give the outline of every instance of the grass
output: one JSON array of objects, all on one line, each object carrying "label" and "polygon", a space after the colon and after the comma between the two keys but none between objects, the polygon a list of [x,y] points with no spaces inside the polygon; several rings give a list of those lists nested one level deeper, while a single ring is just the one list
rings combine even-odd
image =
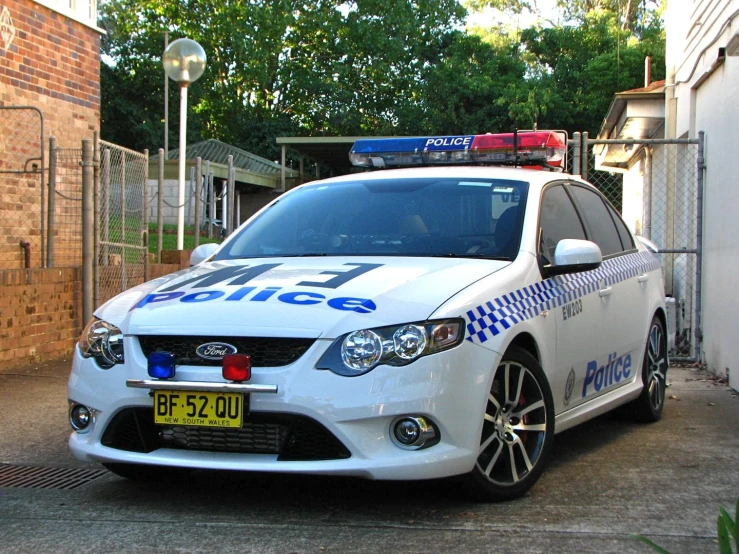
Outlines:
[{"label": "grass", "polygon": [[[163,250],[177,250],[177,225],[163,225],[162,246]],[[186,226],[183,238],[183,249],[188,250],[194,248],[194,226]],[[149,224],[149,252],[156,254],[157,242],[157,227],[156,223]],[[201,232],[200,240],[200,244],[211,243],[219,243],[221,239],[215,237],[210,239]]]}]

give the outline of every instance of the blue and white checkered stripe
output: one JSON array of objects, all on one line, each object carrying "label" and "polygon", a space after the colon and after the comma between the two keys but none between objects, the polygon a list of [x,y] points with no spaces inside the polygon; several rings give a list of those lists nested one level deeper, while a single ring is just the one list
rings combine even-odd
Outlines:
[{"label": "blue and white checkered stripe", "polygon": [[543,311],[547,311],[573,301],[597,290],[660,268],[660,261],[658,257],[649,252],[640,252],[605,260],[597,270],[567,275],[560,275],[508,293],[479,305],[466,313],[468,341],[482,343],[517,324],[539,315]]}]

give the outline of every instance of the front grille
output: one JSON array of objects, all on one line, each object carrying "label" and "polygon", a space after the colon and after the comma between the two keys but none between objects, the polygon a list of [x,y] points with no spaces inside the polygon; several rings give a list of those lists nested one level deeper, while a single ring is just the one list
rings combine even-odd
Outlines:
[{"label": "front grille", "polygon": [[224,342],[235,346],[238,353],[250,355],[253,367],[276,367],[288,365],[294,362],[307,351],[313,343],[315,339],[284,338],[240,337],[184,336],[155,336],[146,335],[137,337],[145,357],[154,352],[168,352],[174,355],[178,365],[211,366],[221,366],[221,360],[207,360],[200,357],[196,354],[196,349],[201,345],[211,342]]},{"label": "front grille", "polygon": [[162,448],[169,448],[196,451],[254,454],[277,454],[279,461],[300,461],[345,459],[351,456],[345,446],[324,427],[313,419],[301,415],[278,413],[252,413],[246,416],[241,429],[217,429],[205,427],[171,426],[154,424],[153,408],[127,408],[115,415],[104,432],[102,440],[103,445],[122,450],[147,453]]},{"label": "front grille", "polygon": [[245,423],[241,429],[216,429],[204,427],[169,426],[161,426],[162,440],[162,446],[169,448],[174,448],[215,452],[225,452],[279,454],[287,435],[288,426],[271,423]]}]

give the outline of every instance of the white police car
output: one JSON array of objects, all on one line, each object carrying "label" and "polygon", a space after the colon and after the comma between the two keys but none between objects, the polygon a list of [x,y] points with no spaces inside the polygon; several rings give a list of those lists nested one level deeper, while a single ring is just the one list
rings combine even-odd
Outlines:
[{"label": "white police car", "polygon": [[355,164],[366,167],[425,166],[358,173],[302,185],[276,199],[219,246],[203,245],[193,253],[194,267],[128,290],[99,308],[78,341],[69,386],[71,450],[78,459],[100,462],[122,476],[133,478],[164,476],[177,467],[361,476],[373,479],[410,480],[458,476],[467,489],[480,498],[497,500],[521,496],[539,478],[556,433],[628,402],[638,420],[657,421],[663,409],[667,366],[663,281],[658,257],[630,233],[615,210],[592,185],[564,173],[489,164],[562,166],[566,136],[541,131],[514,134],[359,141],[350,153]]}]

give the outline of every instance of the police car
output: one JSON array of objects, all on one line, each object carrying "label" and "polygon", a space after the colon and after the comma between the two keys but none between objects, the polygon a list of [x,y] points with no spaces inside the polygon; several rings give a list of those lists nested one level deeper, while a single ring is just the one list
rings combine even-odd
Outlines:
[{"label": "police car", "polygon": [[130,289],[98,308],[76,346],[68,390],[71,450],[78,459],[99,462],[127,479],[152,479],[190,468],[359,476],[370,479],[411,480],[454,477],[474,496],[492,501],[519,497],[539,479],[556,433],[622,405],[640,421],[658,421],[663,410],[667,366],[663,278],[655,247],[634,237],[609,202],[589,183],[563,172],[567,138],[560,132],[538,131],[496,135],[360,140],[349,154],[355,166],[369,170],[299,186],[274,200],[220,245],[202,245],[192,254],[193,267]]}]

